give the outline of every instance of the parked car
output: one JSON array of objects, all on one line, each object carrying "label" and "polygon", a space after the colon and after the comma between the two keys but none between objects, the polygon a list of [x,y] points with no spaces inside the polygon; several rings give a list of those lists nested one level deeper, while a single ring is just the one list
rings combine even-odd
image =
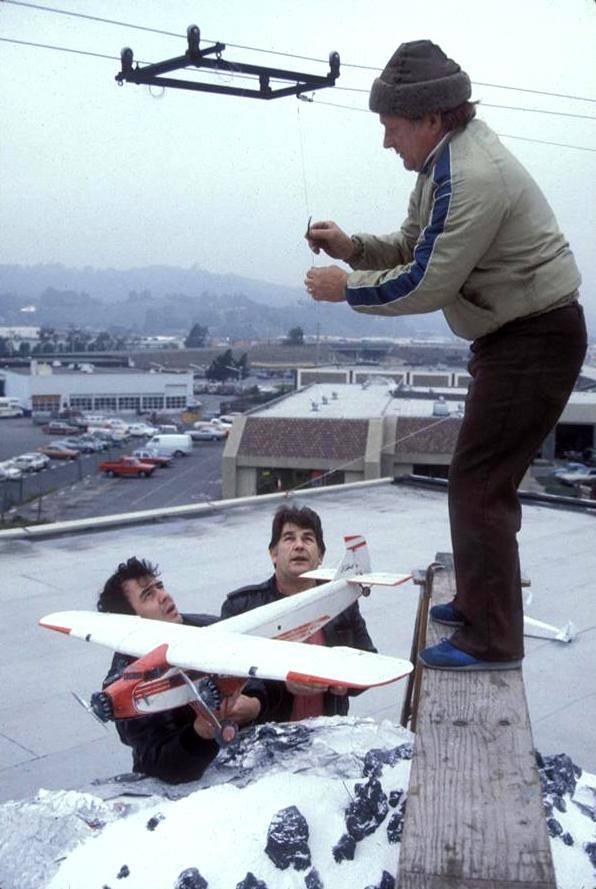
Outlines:
[{"label": "parked car", "polygon": [[63,440],[63,443],[66,447],[84,454],[95,453],[98,447],[88,441],[83,441],[82,437],[78,438],[68,437]]},{"label": "parked car", "polygon": [[104,423],[105,419],[104,415],[98,414],[93,414],[87,413],[83,414],[83,418],[87,426],[87,427],[94,426],[100,426]]},{"label": "parked car", "polygon": [[180,431],[177,426],[173,424],[160,424],[157,428],[156,432],[162,434],[176,434]]},{"label": "parked car", "polygon": [[76,459],[79,452],[68,448],[61,442],[56,441],[44,446],[36,448],[38,452],[47,456],[53,459]]},{"label": "parked car", "polygon": [[579,462],[568,462],[563,466],[559,467],[552,472],[552,475],[558,478],[559,477],[566,474],[579,471],[581,472],[587,470],[588,467],[584,464]]},{"label": "parked car", "polygon": [[576,469],[557,475],[557,479],[564,484],[569,486],[582,485],[590,486],[592,482],[596,482],[596,468],[583,467],[582,469]]},{"label": "parked car", "polygon": [[133,437],[145,437],[153,435],[157,432],[156,427],[143,423],[134,423],[128,426],[128,434]]},{"label": "parked car", "polygon": [[188,433],[191,437],[193,441],[220,441],[227,438],[227,432],[210,424],[205,424],[197,428],[192,428]]},{"label": "parked car", "polygon": [[128,434],[115,429],[89,427],[87,434],[99,440],[107,442],[108,446],[113,446],[120,447],[129,440]]},{"label": "parked car", "polygon": [[194,423],[193,428],[197,430],[205,428],[209,430],[216,429],[224,433],[225,438],[228,434],[232,424],[222,423],[219,418],[214,418],[208,421],[201,420]]},{"label": "parked car", "polygon": [[158,467],[165,468],[171,465],[172,461],[172,457],[158,454],[156,450],[140,448],[133,451],[133,456],[145,463],[151,463]]},{"label": "parked car", "polygon": [[43,433],[54,435],[74,435],[81,431],[79,428],[75,426],[59,420],[52,420],[41,428]]},{"label": "parked car", "polygon": [[105,461],[100,464],[99,470],[110,476],[119,476],[146,477],[152,475],[156,468],[154,464],[143,462],[132,456],[123,456],[116,460]]},{"label": "parked car", "polygon": [[16,467],[26,472],[37,472],[44,468],[50,463],[50,459],[47,455],[39,453],[26,453],[13,458],[13,462]]},{"label": "parked car", "polygon": [[17,480],[22,478],[23,472],[14,464],[12,460],[7,460],[0,464],[0,468],[3,480]]},{"label": "parked car", "polygon": [[98,437],[92,434],[86,433],[80,436],[81,443],[88,444],[96,452],[107,450],[110,446],[110,442],[104,438]]},{"label": "parked car", "polygon": [[178,434],[159,434],[154,436],[146,443],[149,450],[156,450],[158,454],[168,456],[184,456],[192,452],[192,440],[189,433],[182,433]]}]

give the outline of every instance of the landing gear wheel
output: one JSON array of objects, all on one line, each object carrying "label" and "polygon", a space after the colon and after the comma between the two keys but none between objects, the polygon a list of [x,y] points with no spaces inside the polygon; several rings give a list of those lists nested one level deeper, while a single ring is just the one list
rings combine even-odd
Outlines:
[{"label": "landing gear wheel", "polygon": [[220,747],[225,747],[231,744],[235,740],[238,735],[238,727],[236,723],[229,719],[225,719],[221,721],[220,727],[214,736],[216,741]]}]

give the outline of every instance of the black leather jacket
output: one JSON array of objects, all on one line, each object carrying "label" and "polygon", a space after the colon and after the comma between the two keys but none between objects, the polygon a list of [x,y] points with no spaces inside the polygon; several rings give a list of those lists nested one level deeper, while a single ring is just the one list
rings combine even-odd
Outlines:
[{"label": "black leather jacket", "polygon": [[[323,629],[326,646],[345,646],[372,652],[376,652],[359,609],[357,601],[329,622]],[[283,598],[277,588],[275,574],[263,583],[244,587],[229,593],[222,606],[221,617],[227,618]],[[259,717],[259,722],[267,721],[282,722],[289,721],[292,710],[294,697],[287,689],[285,683],[274,681],[264,681],[267,693],[266,707]],[[326,691],[324,695],[324,716],[347,715],[349,707],[348,696],[338,696]],[[349,695],[360,694],[356,691],[350,691]]]},{"label": "black leather jacket", "polygon": [[[133,749],[133,771],[146,774],[173,784],[199,779],[217,754],[219,749],[217,742],[199,737],[192,726],[197,713],[189,706],[184,706],[150,715],[115,721],[120,740]],[[135,658],[117,652],[114,656],[109,672],[103,684],[104,688],[119,678],[122,672]],[[262,711],[267,709],[264,683],[251,679],[243,690],[243,694],[260,698]],[[199,614],[185,614],[182,621],[186,624],[201,627],[215,622],[219,619],[213,615]]]}]

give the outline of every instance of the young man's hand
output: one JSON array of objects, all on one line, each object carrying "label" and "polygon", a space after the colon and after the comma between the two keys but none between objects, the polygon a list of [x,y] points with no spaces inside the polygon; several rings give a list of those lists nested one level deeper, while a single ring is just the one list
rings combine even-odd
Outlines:
[{"label": "young man's hand", "polygon": [[[225,699],[221,708],[216,714],[219,720],[230,719],[240,725],[245,725],[255,720],[260,715],[261,705],[259,699],[241,694],[234,698]],[[200,713],[196,717],[193,724],[194,731],[203,739],[213,739],[217,728],[212,725],[204,714]]]}]

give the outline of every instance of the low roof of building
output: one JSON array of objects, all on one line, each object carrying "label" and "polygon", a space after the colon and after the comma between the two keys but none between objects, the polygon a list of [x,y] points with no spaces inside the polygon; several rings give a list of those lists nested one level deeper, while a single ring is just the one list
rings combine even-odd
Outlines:
[{"label": "low roof of building", "polygon": [[[362,384],[348,384],[314,383],[296,392],[282,398],[251,413],[250,417],[287,418],[311,418],[345,420],[352,419],[370,419],[389,416],[404,417],[432,417],[439,395],[426,398],[393,397],[395,385],[393,380],[380,379]],[[446,409],[453,415],[461,415],[465,391],[461,389],[461,404],[452,401],[446,402]]]}]

